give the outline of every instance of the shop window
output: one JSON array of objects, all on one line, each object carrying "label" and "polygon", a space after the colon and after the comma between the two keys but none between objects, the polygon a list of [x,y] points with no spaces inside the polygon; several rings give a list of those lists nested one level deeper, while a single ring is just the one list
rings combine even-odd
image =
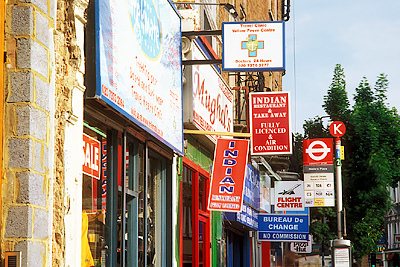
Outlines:
[{"label": "shop window", "polygon": [[166,165],[169,161],[150,149],[145,142],[140,142],[126,134],[113,130],[106,133],[92,127],[86,126],[84,135],[88,136],[99,143],[100,149],[99,153],[100,171],[99,177],[83,173],[82,198],[82,266],[166,266],[168,260],[167,256],[170,251],[170,230],[171,225],[167,217],[170,207],[167,203],[168,196],[167,183],[171,168]]},{"label": "shop window", "polygon": [[181,186],[181,206],[182,216],[181,220],[182,226],[181,241],[181,266],[185,267],[194,266],[210,266],[210,215],[206,208],[209,186],[209,174],[191,161],[184,158],[183,174]]}]

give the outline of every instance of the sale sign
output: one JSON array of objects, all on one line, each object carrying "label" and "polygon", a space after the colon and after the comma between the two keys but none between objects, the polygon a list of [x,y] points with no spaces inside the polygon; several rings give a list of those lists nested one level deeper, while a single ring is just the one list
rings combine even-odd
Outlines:
[{"label": "sale sign", "polygon": [[252,135],[251,140],[251,155],[267,155],[292,154],[292,141],[290,121],[289,100],[289,92],[256,92],[251,94],[250,92],[249,101],[250,126]]},{"label": "sale sign", "polygon": [[90,135],[83,134],[83,145],[84,161],[82,167],[82,169],[83,173],[93,177],[97,179],[100,179],[100,142],[97,140],[89,136]]},{"label": "sale sign", "polygon": [[244,181],[248,154],[248,147],[249,141],[241,139],[217,139],[216,149],[215,149],[213,169],[212,173],[210,191],[208,201],[208,210],[215,210],[231,212],[238,212],[242,209]]}]

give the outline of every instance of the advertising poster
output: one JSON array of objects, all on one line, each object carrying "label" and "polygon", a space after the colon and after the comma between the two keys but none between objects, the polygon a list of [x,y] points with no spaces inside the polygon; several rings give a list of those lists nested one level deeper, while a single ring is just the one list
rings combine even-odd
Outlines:
[{"label": "advertising poster", "polygon": [[183,154],[182,92],[181,45],[181,21],[179,15],[168,0],[128,0],[124,1],[114,0],[97,0],[96,5],[96,71],[97,75],[96,94],[102,100],[149,133],[178,153]]},{"label": "advertising poster", "polygon": [[250,71],[284,70],[285,68],[285,25],[283,21],[270,21],[266,22],[260,21],[255,22],[222,22],[223,56],[223,62],[222,67],[224,71],[231,71],[235,72]]},{"label": "advertising poster", "polygon": [[244,181],[247,162],[249,141],[242,139],[218,139],[215,150],[208,203],[208,209],[231,212],[240,212],[242,209],[243,197]]},{"label": "advertising poster", "polygon": [[249,94],[249,107],[251,136],[251,155],[258,155],[262,156],[273,155],[287,155],[292,154],[292,137],[291,132],[289,102],[290,97],[289,92],[257,92]]}]

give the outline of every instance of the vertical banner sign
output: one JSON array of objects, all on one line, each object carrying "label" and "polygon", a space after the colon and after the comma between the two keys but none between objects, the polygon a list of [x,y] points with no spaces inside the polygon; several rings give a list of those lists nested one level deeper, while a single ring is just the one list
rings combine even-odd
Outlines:
[{"label": "vertical banner sign", "polygon": [[238,212],[242,209],[244,181],[246,167],[248,154],[248,147],[249,141],[241,139],[217,139],[216,149],[215,150],[211,182],[208,205],[208,210],[215,210],[231,212]]},{"label": "vertical banner sign", "polygon": [[83,134],[83,143],[84,161],[82,167],[82,169],[83,173],[97,179],[100,179],[100,142],[97,140],[89,136],[90,135]]},{"label": "vertical banner sign", "polygon": [[257,92],[255,93],[250,93],[249,108],[251,135],[251,155],[269,155],[292,154],[292,142],[289,105],[289,92]]},{"label": "vertical banner sign", "polygon": [[334,190],[334,178],[333,155],[333,138],[327,138],[325,139],[307,139],[303,140],[303,162],[304,182],[305,204],[306,207],[326,207],[335,205]]},{"label": "vertical banner sign", "polygon": [[275,181],[275,211],[304,211],[304,190],[303,181]]},{"label": "vertical banner sign", "polygon": [[224,71],[254,71],[285,70],[285,26],[284,21],[258,21],[256,22],[226,22],[222,23],[223,62],[222,67]]},{"label": "vertical banner sign", "polygon": [[182,91],[181,42],[181,19],[173,4],[166,0],[96,0],[96,13],[96,96],[146,131],[175,151],[183,155]]}]

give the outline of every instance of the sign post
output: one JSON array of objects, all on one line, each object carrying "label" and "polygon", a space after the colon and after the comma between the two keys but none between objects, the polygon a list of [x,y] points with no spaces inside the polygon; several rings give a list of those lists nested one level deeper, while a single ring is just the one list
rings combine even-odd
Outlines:
[{"label": "sign post", "polygon": [[337,206],[337,213],[338,239],[333,240],[333,267],[351,267],[351,253],[350,246],[351,244],[350,240],[344,240],[342,232],[342,192],[341,157],[341,141],[340,137],[344,135],[346,128],[343,122],[335,121],[331,123],[329,128],[331,135],[335,137],[336,165],[336,172]]},{"label": "sign post", "polygon": [[336,137],[335,141],[336,161],[336,182],[337,196],[336,200],[337,204],[337,220],[338,234],[338,238],[341,239],[342,237],[342,209],[343,211],[342,202],[342,189],[341,160],[341,141],[340,137],[343,136],[346,130],[345,124],[339,121],[333,121],[330,126],[329,129],[332,136]]}]

